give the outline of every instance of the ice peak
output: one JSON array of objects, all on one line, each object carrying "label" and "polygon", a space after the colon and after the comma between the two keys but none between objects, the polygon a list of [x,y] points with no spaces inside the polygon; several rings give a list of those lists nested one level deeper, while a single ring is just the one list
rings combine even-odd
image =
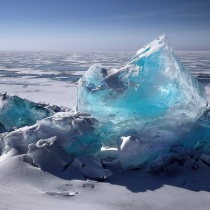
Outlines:
[{"label": "ice peak", "polygon": [[151,42],[144,47],[149,46],[156,45],[169,44],[169,40],[168,36],[164,33],[163,34]]},{"label": "ice peak", "polygon": [[155,40],[158,40],[162,42],[168,42],[168,36],[164,33]]},{"label": "ice peak", "polygon": [[148,44],[144,46],[144,47],[137,51],[136,56],[134,58],[135,60],[138,56],[138,58],[146,56],[146,57],[148,56],[154,52],[158,50],[164,46],[168,46],[169,47],[170,45],[169,40],[166,34],[164,33],[156,39],[151,42]]}]

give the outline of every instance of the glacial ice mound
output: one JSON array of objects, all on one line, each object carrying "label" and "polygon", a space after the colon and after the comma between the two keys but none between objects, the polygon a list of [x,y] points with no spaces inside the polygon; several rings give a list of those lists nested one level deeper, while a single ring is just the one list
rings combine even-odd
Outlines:
[{"label": "glacial ice mound", "polygon": [[[78,95],[77,110],[83,112],[89,113],[102,123],[101,132],[103,134],[103,144],[106,146],[112,146],[117,144],[119,151],[123,150],[132,153],[130,146],[136,148],[133,157],[136,166],[152,158],[160,152],[169,150],[172,144],[178,141],[187,146],[193,145],[198,139],[192,140],[192,136],[189,135],[198,119],[206,109],[207,100],[205,91],[203,87],[182,64],[173,51],[167,37],[163,35],[138,51],[137,53],[125,67],[118,69],[113,69],[109,70],[98,64],[92,65],[79,81],[78,88]],[[132,163],[131,158],[127,162],[125,158],[120,159],[126,169]]]}]

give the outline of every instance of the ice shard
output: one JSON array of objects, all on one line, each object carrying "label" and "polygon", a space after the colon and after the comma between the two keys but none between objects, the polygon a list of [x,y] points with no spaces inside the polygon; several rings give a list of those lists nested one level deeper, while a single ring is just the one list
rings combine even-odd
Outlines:
[{"label": "ice shard", "polygon": [[17,96],[10,96],[5,93],[6,94],[0,94],[0,133],[7,131],[8,131],[28,125],[32,125],[32,124],[36,123],[37,120],[40,120],[53,114],[54,112],[53,110],[45,107],[40,104],[30,101],[26,99],[23,99]]},{"label": "ice shard", "polygon": [[134,148],[141,148],[139,153],[135,150],[135,158],[139,155],[136,165],[146,161],[156,153],[168,150],[173,143],[179,141],[183,144],[188,145],[195,143],[189,134],[198,118],[201,116],[206,109],[207,100],[205,91],[203,87],[197,80],[182,64],[179,59],[173,51],[168,39],[164,34],[138,51],[128,64],[122,68],[109,70],[98,64],[92,65],[79,81],[78,88],[78,100],[77,107],[78,111],[90,113],[94,117],[102,123],[101,131],[104,135],[104,145],[111,146],[118,144],[118,148],[122,148],[126,151],[126,145],[130,145],[131,143],[126,144],[122,147],[123,141],[120,139],[129,139],[129,143],[135,141],[134,145],[139,144]]}]

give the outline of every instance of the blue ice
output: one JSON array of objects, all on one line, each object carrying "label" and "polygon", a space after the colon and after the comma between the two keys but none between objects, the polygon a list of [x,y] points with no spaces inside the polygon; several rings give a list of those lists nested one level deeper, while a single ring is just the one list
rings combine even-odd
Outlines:
[{"label": "blue ice", "polygon": [[[162,151],[168,151],[175,142],[180,142],[184,145],[191,146],[200,138],[200,135],[192,141],[190,134],[193,128],[195,131],[195,122],[199,119],[206,109],[207,100],[204,88],[197,80],[182,64],[179,59],[173,51],[167,36],[163,35],[158,38],[141,49],[136,54],[129,63],[120,69],[107,69],[99,64],[93,64],[79,81],[78,88],[78,97],[77,110],[89,113],[101,122],[101,134],[103,137],[103,144],[106,146],[118,146],[120,156],[124,151],[130,154],[132,150],[135,155],[134,165],[140,164],[152,158]],[[134,166],[130,164],[132,158],[132,154],[127,161],[125,156],[122,159],[122,164],[125,168]]]},{"label": "blue ice", "polygon": [[12,130],[28,125],[32,125],[36,123],[37,121],[49,116],[51,116],[54,112],[50,109],[40,104],[30,101],[26,99],[23,99],[17,96],[10,96],[5,93],[4,94],[0,94],[0,133],[3,132]]}]

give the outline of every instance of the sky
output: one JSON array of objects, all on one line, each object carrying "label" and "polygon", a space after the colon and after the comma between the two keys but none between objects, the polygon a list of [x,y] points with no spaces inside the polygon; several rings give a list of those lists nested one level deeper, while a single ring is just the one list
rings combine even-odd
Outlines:
[{"label": "sky", "polygon": [[210,51],[210,0],[0,0],[0,50],[45,50],[68,51],[130,51],[137,50],[162,34],[166,33],[170,40],[172,45],[175,50],[194,51]]}]

